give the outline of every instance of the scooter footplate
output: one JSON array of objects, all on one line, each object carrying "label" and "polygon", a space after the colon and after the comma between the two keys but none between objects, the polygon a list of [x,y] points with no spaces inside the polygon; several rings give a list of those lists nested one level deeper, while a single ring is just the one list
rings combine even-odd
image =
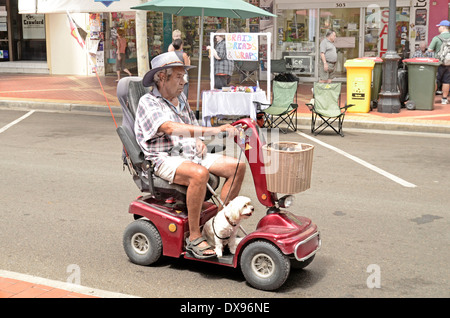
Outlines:
[{"label": "scooter footplate", "polygon": [[233,254],[229,254],[221,256],[220,258],[216,257],[205,259],[200,259],[195,257],[190,251],[186,251],[184,258],[193,260],[219,264],[233,266],[233,262],[234,256]]}]

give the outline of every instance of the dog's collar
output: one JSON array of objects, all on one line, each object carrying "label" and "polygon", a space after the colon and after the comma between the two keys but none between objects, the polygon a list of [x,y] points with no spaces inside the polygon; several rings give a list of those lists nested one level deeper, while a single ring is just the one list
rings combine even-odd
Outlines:
[{"label": "dog's collar", "polygon": [[[217,216],[214,216],[212,222],[212,227],[214,234],[218,239],[225,240],[229,239],[232,236],[224,237],[224,238],[217,235],[217,233],[216,233],[214,224],[215,222],[215,217]],[[237,225],[233,225],[229,220],[228,217],[225,216],[225,217],[230,225],[235,226]]]}]

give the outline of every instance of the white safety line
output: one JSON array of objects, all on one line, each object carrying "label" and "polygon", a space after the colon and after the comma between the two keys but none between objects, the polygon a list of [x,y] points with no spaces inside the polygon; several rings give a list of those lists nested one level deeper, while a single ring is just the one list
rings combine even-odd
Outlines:
[{"label": "white safety line", "polygon": [[344,151],[340,149],[330,145],[315,138],[301,132],[296,132],[301,136],[311,140],[321,145],[342,155],[354,161],[371,170],[376,172],[389,179],[405,187],[410,187],[412,188],[417,187],[416,185],[406,181],[369,163]]},{"label": "white safety line", "polygon": [[0,129],[0,133],[2,133],[11,127],[23,120],[31,115],[36,111],[34,110],[32,110],[30,111],[21,117],[12,122],[1,128]]}]

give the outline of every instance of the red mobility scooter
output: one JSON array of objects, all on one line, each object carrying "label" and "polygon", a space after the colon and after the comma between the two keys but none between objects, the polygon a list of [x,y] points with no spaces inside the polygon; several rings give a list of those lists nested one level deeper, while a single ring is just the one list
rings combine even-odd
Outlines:
[{"label": "red mobility scooter", "polygon": [[[241,119],[232,124],[242,129],[240,141],[235,140],[247,157],[253,177],[257,196],[260,203],[267,208],[267,213],[259,222],[255,230],[242,238],[234,254],[228,253],[219,258],[198,259],[185,250],[185,240],[189,233],[189,229],[185,199],[186,187],[170,184],[152,174],[152,166],[145,159],[133,133],[134,116],[139,99],[146,91],[138,77],[128,77],[120,80],[117,91],[123,112],[123,123],[117,130],[124,147],[124,163],[129,169],[135,182],[141,191],[148,193],[132,202],[129,209],[135,220],[126,228],[123,238],[123,245],[128,258],[135,264],[147,266],[156,262],[163,256],[189,259],[218,264],[241,269],[247,282],[253,287],[263,290],[275,290],[284,284],[292,268],[303,268],[312,262],[321,245],[320,235],[316,225],[309,219],[284,210],[290,203],[291,195],[278,198],[277,194],[267,190],[262,149],[264,142],[260,136],[258,127],[252,119]],[[217,213],[218,209],[217,205],[209,201],[219,185],[218,177],[210,174],[208,193],[204,203],[200,221],[201,226]]]}]

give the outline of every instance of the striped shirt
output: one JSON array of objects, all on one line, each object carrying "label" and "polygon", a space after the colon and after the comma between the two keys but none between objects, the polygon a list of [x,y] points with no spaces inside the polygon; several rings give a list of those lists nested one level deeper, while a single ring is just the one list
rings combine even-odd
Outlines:
[{"label": "striped shirt", "polygon": [[156,87],[150,92],[141,97],[136,114],[135,126],[134,127],[137,141],[144,153],[146,159],[151,161],[157,169],[167,156],[172,156],[179,155],[189,160],[193,160],[196,154],[196,138],[191,137],[189,132],[183,133],[178,133],[175,135],[168,135],[158,131],[159,127],[166,122],[175,122],[194,125],[198,126],[198,123],[188,103],[185,95],[182,92],[179,97],[179,107],[176,107],[166,99],[162,97]]},{"label": "striped shirt", "polygon": [[227,60],[226,44],[224,39],[216,44],[215,49],[217,53],[217,54],[220,58],[220,60],[215,59],[214,64],[214,74],[222,74],[233,75],[234,63],[232,60]]}]

